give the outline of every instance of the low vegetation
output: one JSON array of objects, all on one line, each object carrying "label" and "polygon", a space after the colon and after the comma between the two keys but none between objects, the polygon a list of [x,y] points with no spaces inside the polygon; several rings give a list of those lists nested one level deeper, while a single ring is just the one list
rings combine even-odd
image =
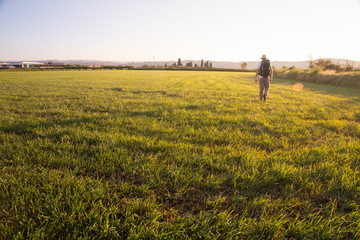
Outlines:
[{"label": "low vegetation", "polygon": [[350,87],[360,88],[360,71],[352,66],[348,65],[342,66],[343,65],[333,63],[331,60],[320,59],[311,63],[309,69],[297,69],[293,67],[288,68],[284,67],[281,69],[274,71],[274,75],[279,78],[290,79],[300,81],[311,82],[315,83],[328,84],[337,86]]},{"label": "low vegetation", "polygon": [[305,83],[301,91],[293,90],[294,81],[274,78],[268,102],[258,102],[258,85],[254,83],[254,73],[223,72],[155,71],[68,71],[0,72],[0,239],[71,239],[84,238],[107,239],[350,239],[359,239],[360,215],[360,90]]}]

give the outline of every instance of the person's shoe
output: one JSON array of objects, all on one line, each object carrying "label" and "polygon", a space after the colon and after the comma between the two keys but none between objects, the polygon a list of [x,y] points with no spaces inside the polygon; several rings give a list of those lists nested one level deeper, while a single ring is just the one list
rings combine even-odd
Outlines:
[{"label": "person's shoe", "polygon": [[263,99],[265,102],[267,100],[267,96],[264,96]]}]

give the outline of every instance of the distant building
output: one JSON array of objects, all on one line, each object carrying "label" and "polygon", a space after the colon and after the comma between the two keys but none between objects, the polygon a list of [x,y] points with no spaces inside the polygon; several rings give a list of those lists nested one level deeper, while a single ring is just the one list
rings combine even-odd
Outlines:
[{"label": "distant building", "polygon": [[1,63],[2,68],[3,67],[16,68],[28,68],[39,67],[43,65],[44,65],[44,63],[38,62],[8,62],[6,63]]}]

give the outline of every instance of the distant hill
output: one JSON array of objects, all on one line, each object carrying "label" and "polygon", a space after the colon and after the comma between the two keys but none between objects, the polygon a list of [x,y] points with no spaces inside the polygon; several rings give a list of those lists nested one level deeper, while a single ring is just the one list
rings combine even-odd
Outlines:
[{"label": "distant hill", "polygon": [[[298,61],[294,62],[286,61],[271,61],[272,66],[273,66],[277,69],[284,67],[282,66],[290,67],[294,66],[296,68],[305,69],[309,67],[309,61]],[[237,62],[223,61],[208,61],[211,62],[214,68],[224,68],[239,69],[241,68],[241,64],[246,61]],[[156,61],[154,62],[135,62],[134,64],[139,67],[144,65],[155,66],[163,66],[167,63],[167,66],[171,66],[173,64],[178,62],[176,61]],[[341,59],[330,59],[335,63],[344,65],[347,63],[353,66],[354,67],[360,67],[360,61],[353,61]],[[259,61],[247,61],[247,68],[245,69],[256,69],[257,65]],[[181,62],[184,65],[189,62],[193,62],[193,66],[196,63],[199,67],[201,62],[200,60],[185,60]]]},{"label": "distant hill", "polygon": [[[241,68],[241,64],[245,61],[240,62],[220,61],[208,61],[211,62],[213,67],[216,68],[222,68],[239,69]],[[297,68],[308,68],[309,64],[309,61],[289,62],[283,62],[275,61],[271,64],[277,68],[282,68],[280,67],[285,66],[289,67],[294,66]],[[168,67],[169,66],[173,65],[171,64],[177,63],[177,59],[176,61],[158,61],[140,62],[128,63],[127,65],[135,64],[138,68],[139,67],[146,65],[151,66],[164,66],[166,63]],[[245,69],[255,69],[257,66],[258,62],[256,61],[248,61],[247,64],[247,68]],[[196,63],[199,67],[201,63],[201,60],[185,60],[181,62],[183,63],[181,64],[186,65],[186,63],[192,62],[194,67]]]},{"label": "distant hill", "polygon": [[[92,60],[36,60],[36,62],[60,64],[73,65],[91,65],[100,66],[107,65],[105,66],[124,65],[133,65],[139,67],[146,65],[151,66],[164,66],[166,63],[168,67],[172,65],[178,61],[145,61],[141,62],[119,61],[114,61]],[[213,61],[209,60],[214,68],[223,68],[240,69],[243,62],[247,62],[247,69],[255,69],[259,61],[243,61],[239,62],[221,61]],[[286,61],[271,61],[272,66],[278,69],[284,66],[289,67],[293,66],[297,68],[304,69],[308,68],[309,64],[309,61],[298,61],[294,62]],[[344,65],[349,64],[356,68],[360,68],[360,61],[354,61],[342,59],[330,59],[335,63]],[[199,67],[202,60],[183,60],[182,63],[184,66],[186,63],[193,62],[193,67],[196,63]],[[35,61],[33,60],[22,60],[25,61]],[[12,62],[10,61],[0,61],[1,62]]]},{"label": "distant hill", "polygon": [[[294,62],[288,61],[271,61],[272,66],[278,69],[284,67],[282,66],[290,67],[294,66],[296,68],[305,69],[309,67],[309,61],[298,61]],[[139,62],[135,62],[121,63],[125,65],[130,65],[134,64],[135,66],[140,67],[145,65],[152,66],[164,66],[166,63],[168,67],[172,65],[172,64],[177,63],[177,59],[176,61],[155,61]],[[240,69],[241,65],[244,61],[239,62],[221,61],[210,61],[214,68],[223,68]],[[356,68],[360,66],[360,61],[353,61],[341,59],[330,59],[335,63],[344,65],[349,64]],[[256,69],[258,61],[247,61],[247,69]],[[187,63],[192,62],[194,67],[196,63],[199,67],[202,60],[186,60],[182,61],[183,66]]]}]

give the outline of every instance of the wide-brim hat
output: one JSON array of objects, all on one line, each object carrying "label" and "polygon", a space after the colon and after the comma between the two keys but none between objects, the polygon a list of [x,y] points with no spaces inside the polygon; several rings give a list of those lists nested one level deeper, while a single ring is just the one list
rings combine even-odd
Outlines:
[{"label": "wide-brim hat", "polygon": [[266,55],[262,55],[261,59],[267,59]]}]

